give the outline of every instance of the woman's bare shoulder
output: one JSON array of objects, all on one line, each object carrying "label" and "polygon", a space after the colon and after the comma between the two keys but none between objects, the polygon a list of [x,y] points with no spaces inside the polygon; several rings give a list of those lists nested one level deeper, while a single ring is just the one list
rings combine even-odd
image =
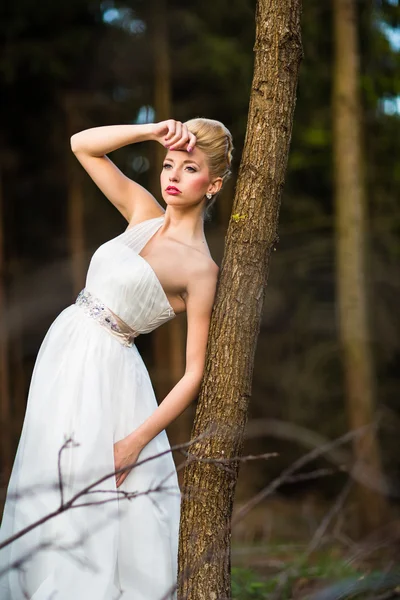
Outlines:
[{"label": "woman's bare shoulder", "polygon": [[206,252],[196,249],[192,249],[189,253],[186,262],[187,283],[185,296],[198,296],[204,299],[207,296],[213,296],[215,292],[219,273],[219,267],[212,257],[208,250]]},{"label": "woman's bare shoulder", "polygon": [[219,267],[212,257],[208,247],[203,245],[201,248],[197,247],[192,247],[189,254],[189,260],[190,268],[189,273],[192,277],[201,275],[206,276],[213,277],[217,277],[219,272]]}]

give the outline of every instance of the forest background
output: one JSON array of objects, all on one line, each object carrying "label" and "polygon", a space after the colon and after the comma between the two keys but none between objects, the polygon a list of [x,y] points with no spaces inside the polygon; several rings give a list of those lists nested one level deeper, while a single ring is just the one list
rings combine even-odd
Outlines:
[{"label": "forest background", "polygon": [[[244,139],[253,66],[255,0],[204,0],[189,6],[181,0],[156,0],[123,2],[78,0],[63,3],[20,0],[2,7],[0,67],[1,126],[0,131],[0,381],[2,493],[5,487],[20,433],[34,361],[46,331],[59,312],[73,302],[85,282],[85,273],[93,251],[103,242],[123,232],[127,223],[104,197],[79,166],[70,149],[69,136],[82,129],[106,124],[147,122],[171,117],[183,121],[198,115],[222,120],[234,135],[234,176],[217,202],[211,221],[206,222],[206,233],[214,259],[220,264]],[[272,260],[256,356],[245,453],[277,452],[275,459],[242,465],[235,499],[239,506],[273,479],[308,449],[315,433],[323,440],[334,440],[348,431],[341,354],[338,333],[335,269],[335,221],[332,134],[333,10],[330,0],[306,0],[303,5],[302,34],[304,57],[301,65],[291,146],[280,215],[279,240]],[[397,0],[357,0],[364,161],[368,204],[368,288],[376,382],[376,416],[384,470],[389,482],[399,481],[400,380],[399,293],[400,215],[398,205],[400,186],[400,10]],[[321,519],[342,488],[345,475],[337,465],[315,477],[286,483],[232,532],[242,550],[247,544],[302,541],[314,532]],[[149,336],[141,336],[136,343],[148,367],[160,401],[184,371],[185,319],[180,317]],[[159,191],[160,150],[150,143],[132,145],[113,153],[112,158],[125,173],[151,190],[162,203]],[[172,444],[189,440],[195,403],[167,430]],[[353,506],[349,505],[344,527],[351,523]],[[313,462],[315,469],[329,466],[324,459]],[[395,492],[390,500],[395,512],[399,508]],[[234,557],[238,564],[244,559],[240,550]]]}]

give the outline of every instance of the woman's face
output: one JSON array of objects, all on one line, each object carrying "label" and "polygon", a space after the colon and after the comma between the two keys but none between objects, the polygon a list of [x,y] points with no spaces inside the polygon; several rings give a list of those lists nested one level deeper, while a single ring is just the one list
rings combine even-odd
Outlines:
[{"label": "woman's face", "polygon": [[195,146],[192,152],[189,153],[185,150],[169,150],[164,159],[162,171],[160,177],[162,195],[167,205],[177,206],[188,206],[197,204],[203,200],[205,195],[209,191],[215,194],[210,176],[205,154]]}]

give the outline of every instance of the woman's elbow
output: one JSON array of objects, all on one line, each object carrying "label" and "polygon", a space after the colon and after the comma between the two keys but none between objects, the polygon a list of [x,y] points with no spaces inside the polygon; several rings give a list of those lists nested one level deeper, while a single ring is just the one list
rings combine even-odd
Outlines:
[{"label": "woman's elbow", "polygon": [[81,145],[80,134],[78,133],[74,134],[70,137],[70,144],[72,152],[75,153],[81,150]]},{"label": "woman's elbow", "polygon": [[77,140],[77,134],[73,134],[70,139],[70,146],[73,153],[75,153],[77,150],[77,145],[78,147]]}]

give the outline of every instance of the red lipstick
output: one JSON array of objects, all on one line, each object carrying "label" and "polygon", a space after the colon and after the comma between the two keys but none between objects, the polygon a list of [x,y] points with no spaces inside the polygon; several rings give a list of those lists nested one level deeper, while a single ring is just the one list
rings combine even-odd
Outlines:
[{"label": "red lipstick", "polygon": [[166,192],[172,195],[175,195],[181,193],[181,191],[179,189],[174,186],[169,186],[166,188]]}]

